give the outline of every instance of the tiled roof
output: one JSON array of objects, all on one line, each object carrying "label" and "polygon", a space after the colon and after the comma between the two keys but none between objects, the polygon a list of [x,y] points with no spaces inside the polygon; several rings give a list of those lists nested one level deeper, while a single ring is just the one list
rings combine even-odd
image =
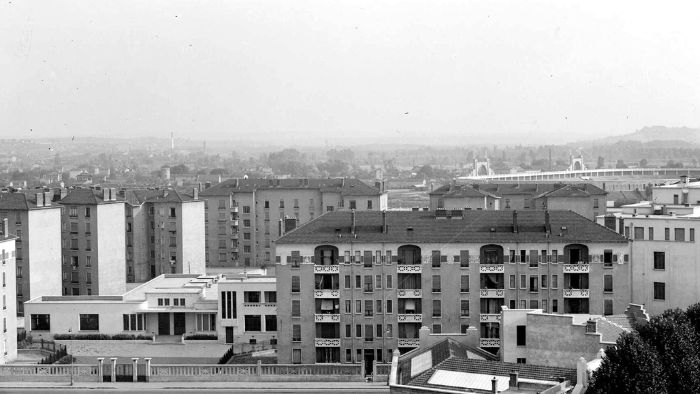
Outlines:
[{"label": "tiled roof", "polygon": [[213,196],[228,195],[232,193],[250,192],[261,189],[317,189],[323,192],[340,192],[345,195],[349,196],[354,195],[381,195],[381,191],[356,179],[343,179],[341,178],[333,179],[263,179],[259,178],[253,179],[232,179],[226,180],[207,189],[202,191],[199,195],[206,196]]},{"label": "tiled roof", "polygon": [[490,192],[486,191],[474,186],[468,185],[446,185],[430,193],[432,195],[441,195],[446,198],[456,198],[475,197],[477,198],[486,196],[494,198],[500,198],[500,197]]},{"label": "tiled roof", "polygon": [[518,232],[513,232],[513,218],[515,211],[497,211],[463,210],[463,218],[436,219],[436,211],[389,211],[385,213],[388,232],[382,233],[382,212],[372,211],[359,211],[354,213],[356,226],[355,235],[350,234],[353,213],[345,211],[328,212],[290,232],[278,239],[277,244],[313,244],[328,243],[332,244],[356,242],[447,243],[480,242],[542,242],[583,243],[597,242],[614,243],[625,243],[629,242],[625,237],[578,214],[570,211],[549,211],[551,234],[545,232],[545,216],[547,211],[517,211]]},{"label": "tiled roof", "polygon": [[568,185],[553,183],[517,183],[513,184],[495,183],[488,183],[486,184],[460,185],[453,186],[446,185],[439,188],[430,193],[432,195],[446,195],[452,190],[457,190],[461,188],[467,188],[478,189],[479,192],[489,193],[493,195],[502,197],[506,196],[521,195],[540,196],[544,194],[563,189],[559,196],[566,196],[565,190],[590,195],[604,195],[608,193],[592,184],[583,183],[569,184]]},{"label": "tiled roof", "polygon": [[546,197],[589,197],[595,195],[604,195],[608,193],[599,188],[595,186],[588,184],[571,184],[555,188],[550,191],[545,192],[535,197],[537,198]]},{"label": "tiled roof", "polygon": [[2,193],[0,196],[0,209],[11,210],[28,210],[29,206],[26,195],[22,193]]},{"label": "tiled roof", "polygon": [[181,193],[175,190],[159,190],[137,189],[132,190],[127,190],[124,199],[127,202],[132,205],[140,205],[145,202],[181,203],[182,202],[192,201],[193,199],[191,196]]},{"label": "tiled roof", "polygon": [[74,189],[69,191],[65,197],[58,202],[64,204],[89,205],[105,204],[102,198],[98,194],[98,192],[92,189]]}]

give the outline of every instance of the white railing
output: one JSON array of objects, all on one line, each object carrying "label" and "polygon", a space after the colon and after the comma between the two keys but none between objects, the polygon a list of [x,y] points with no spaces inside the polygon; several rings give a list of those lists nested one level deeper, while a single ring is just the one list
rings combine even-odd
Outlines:
[{"label": "white railing", "polygon": [[317,274],[335,274],[339,273],[339,265],[314,265],[314,273]]},{"label": "white railing", "polygon": [[276,308],[276,303],[258,303],[244,302],[243,307],[248,308]]},{"label": "white railing", "polygon": [[422,296],[422,290],[420,289],[397,289],[397,297],[400,298],[421,298]]},{"label": "white railing", "polygon": [[237,218],[236,220],[232,220],[232,223],[230,223],[234,226],[239,226],[239,221]]},{"label": "white railing", "polygon": [[501,323],[502,318],[501,314],[486,314],[482,313],[481,315],[480,313],[480,322],[485,323]]},{"label": "white railing", "polygon": [[482,273],[504,273],[505,269],[503,264],[480,264],[479,267],[479,272]]},{"label": "white railing", "polygon": [[500,347],[500,339],[498,338],[480,338],[480,347]]},{"label": "white railing", "polygon": [[315,319],[315,322],[320,323],[336,323],[340,322],[340,314],[316,314],[314,315]]},{"label": "white railing", "polygon": [[563,269],[563,273],[589,273],[590,271],[590,265],[588,264],[566,264],[562,265]]},{"label": "white railing", "polygon": [[419,347],[420,345],[420,340],[417,338],[398,338],[398,347]]},{"label": "white railing", "polygon": [[480,289],[480,297],[485,298],[503,298],[505,293],[503,289]]},{"label": "white railing", "polygon": [[422,265],[418,264],[412,265],[399,264],[401,265],[397,265],[397,273],[414,274],[418,274],[422,273]]},{"label": "white railing", "polygon": [[422,322],[422,314],[398,314],[397,317],[397,321],[400,323],[405,323]]},{"label": "white railing", "polygon": [[563,292],[563,296],[567,298],[588,298],[590,295],[590,290],[588,289],[564,289]]},{"label": "white railing", "polygon": [[319,289],[321,290],[315,290],[314,293],[314,298],[339,298],[340,294],[340,290]]},{"label": "white railing", "polygon": [[340,339],[338,338],[315,338],[315,346],[318,347],[340,347]]}]

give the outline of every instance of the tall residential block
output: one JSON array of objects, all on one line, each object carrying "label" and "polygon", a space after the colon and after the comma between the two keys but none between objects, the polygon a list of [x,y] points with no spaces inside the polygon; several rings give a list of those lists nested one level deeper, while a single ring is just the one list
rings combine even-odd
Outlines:
[{"label": "tall residential block", "polygon": [[52,205],[53,192],[40,191],[36,193],[0,193],[0,220],[8,220],[9,232],[16,237],[16,310],[19,316],[23,315],[23,302],[37,296],[46,295],[61,295],[61,211],[59,206]]},{"label": "tall residential block", "polygon": [[11,228],[8,224],[8,219],[0,219],[0,271],[2,283],[0,289],[0,296],[2,299],[2,310],[0,310],[0,320],[2,320],[2,331],[0,331],[0,365],[5,364],[13,360],[17,357],[17,315],[16,290],[17,286],[15,278],[16,260],[16,254],[15,243],[16,237],[9,232]]},{"label": "tall residential block", "polygon": [[356,179],[229,179],[203,191],[199,194],[206,202],[206,260],[208,266],[225,267],[270,265],[272,257],[272,242],[290,228],[289,222],[285,225],[284,218],[293,218],[296,225],[305,223],[327,212],[352,210],[361,211],[381,211],[387,209],[387,195],[381,182],[376,182],[374,186],[370,186]]},{"label": "tall residential block", "polygon": [[144,282],[163,274],[189,274],[205,271],[205,239],[204,202],[199,199],[197,188],[190,197],[175,190],[125,190],[126,212],[126,282]]},{"label": "tall residential block", "polygon": [[286,234],[276,241],[276,267],[278,303],[279,361],[309,363],[387,362],[394,348],[404,352],[417,347],[420,327],[428,326],[433,333],[460,333],[471,326],[478,327],[480,348],[496,353],[500,346],[500,307],[541,309],[545,312],[607,314],[622,313],[630,301],[630,272],[629,241],[621,235],[570,211],[496,211],[438,210],[402,212],[336,212],[324,215]]},{"label": "tall residential block", "polygon": [[122,294],[125,290],[125,203],[117,200],[116,189],[106,188],[101,190],[83,189],[74,189],[58,202],[62,205],[62,239],[63,277],[62,286],[64,295],[111,295]]}]

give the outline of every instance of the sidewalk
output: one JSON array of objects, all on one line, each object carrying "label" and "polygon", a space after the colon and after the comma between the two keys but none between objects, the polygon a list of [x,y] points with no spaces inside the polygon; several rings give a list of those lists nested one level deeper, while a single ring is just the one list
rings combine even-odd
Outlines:
[{"label": "sidewalk", "polygon": [[342,389],[348,390],[377,391],[388,391],[388,386],[386,382],[263,382],[157,382],[149,383],[139,382],[135,383],[123,382],[75,382],[73,386],[66,382],[0,382],[0,389],[23,389],[28,388],[61,389],[115,389],[136,391],[143,390],[174,389],[235,389],[239,390],[244,389],[256,390],[261,389],[285,389],[300,390],[312,388],[317,389],[337,390]]}]

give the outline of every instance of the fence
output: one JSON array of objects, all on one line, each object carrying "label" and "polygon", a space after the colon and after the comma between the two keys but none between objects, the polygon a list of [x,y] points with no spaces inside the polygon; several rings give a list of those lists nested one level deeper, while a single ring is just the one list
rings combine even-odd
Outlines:
[{"label": "fence", "polygon": [[72,375],[74,381],[94,382],[99,381],[98,365],[62,365],[0,365],[0,381],[6,382],[11,381],[53,382],[66,382],[70,380]]}]

